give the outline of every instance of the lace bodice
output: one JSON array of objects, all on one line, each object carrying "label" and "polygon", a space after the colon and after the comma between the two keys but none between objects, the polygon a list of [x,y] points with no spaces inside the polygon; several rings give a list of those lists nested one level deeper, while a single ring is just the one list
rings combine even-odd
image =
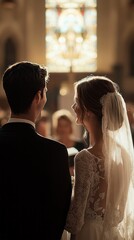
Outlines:
[{"label": "lace bodice", "polygon": [[106,182],[104,176],[104,163],[103,159],[101,159],[93,155],[86,149],[84,149],[77,154],[75,158],[75,177],[73,189],[71,205],[69,211],[66,224],[66,230],[74,234],[81,229],[82,226],[87,218],[90,219],[103,219],[105,210],[106,194],[107,187]]}]

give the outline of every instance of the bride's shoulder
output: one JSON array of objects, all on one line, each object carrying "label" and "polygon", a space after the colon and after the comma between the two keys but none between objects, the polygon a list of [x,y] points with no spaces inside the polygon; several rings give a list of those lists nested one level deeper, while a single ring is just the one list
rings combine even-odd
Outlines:
[{"label": "bride's shoulder", "polygon": [[84,149],[77,153],[74,159],[75,164],[83,164],[89,166],[89,165],[95,168],[98,166],[96,165],[104,165],[104,159],[101,153],[102,152],[97,151],[97,152],[92,149],[86,148],[88,149]]},{"label": "bride's shoulder", "polygon": [[93,154],[92,154],[87,150],[89,149],[83,149],[77,153],[75,157],[75,161],[88,161],[94,158]]},{"label": "bride's shoulder", "polygon": [[88,148],[88,151],[95,159],[102,160],[104,159],[104,155],[102,151],[102,147],[91,147],[93,148]]},{"label": "bride's shoulder", "polygon": [[88,150],[89,149],[84,149],[82,150],[78,153],[76,155],[74,159],[74,162],[75,168],[79,169],[78,168],[82,169],[81,170],[81,171],[85,171],[89,173],[90,171],[90,173],[94,171],[96,168],[96,161],[94,155],[91,154]]}]

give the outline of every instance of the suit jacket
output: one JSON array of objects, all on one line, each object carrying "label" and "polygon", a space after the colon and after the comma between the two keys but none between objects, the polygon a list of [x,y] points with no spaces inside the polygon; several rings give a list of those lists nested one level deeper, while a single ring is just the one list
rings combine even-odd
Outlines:
[{"label": "suit jacket", "polygon": [[7,239],[22,240],[28,239],[45,240],[60,240],[64,227],[70,202],[71,190],[71,181],[68,164],[68,156],[66,147],[60,143],[43,137],[37,134],[34,128],[29,123],[20,123],[6,123],[0,130],[0,239],[3,240]]}]

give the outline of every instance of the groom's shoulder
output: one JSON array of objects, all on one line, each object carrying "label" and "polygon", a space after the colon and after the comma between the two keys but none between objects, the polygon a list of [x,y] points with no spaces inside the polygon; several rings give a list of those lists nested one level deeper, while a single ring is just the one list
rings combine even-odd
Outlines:
[{"label": "groom's shoulder", "polygon": [[41,139],[43,144],[47,146],[47,147],[52,149],[55,148],[58,150],[59,149],[61,149],[66,150],[66,149],[65,145],[58,141],[53,139],[42,137]]}]

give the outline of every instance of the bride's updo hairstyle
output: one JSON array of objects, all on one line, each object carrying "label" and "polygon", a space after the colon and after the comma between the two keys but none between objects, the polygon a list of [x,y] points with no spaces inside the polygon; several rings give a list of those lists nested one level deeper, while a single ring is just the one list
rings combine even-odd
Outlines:
[{"label": "bride's updo hairstyle", "polygon": [[[106,77],[100,76],[89,76],[75,83],[75,89],[77,93],[78,102],[81,110],[81,118],[83,119],[85,112],[86,111],[90,111],[94,113],[97,117],[101,125],[102,121],[102,119],[104,112],[102,112],[106,109],[105,106],[106,106],[108,111],[108,115],[107,117],[109,121],[107,121],[108,123],[107,129],[111,130],[115,130],[119,129],[122,125],[123,121],[123,112],[124,112],[122,104],[120,98],[122,97],[119,93],[119,88],[117,84]],[[107,112],[104,113],[107,114]]]}]

